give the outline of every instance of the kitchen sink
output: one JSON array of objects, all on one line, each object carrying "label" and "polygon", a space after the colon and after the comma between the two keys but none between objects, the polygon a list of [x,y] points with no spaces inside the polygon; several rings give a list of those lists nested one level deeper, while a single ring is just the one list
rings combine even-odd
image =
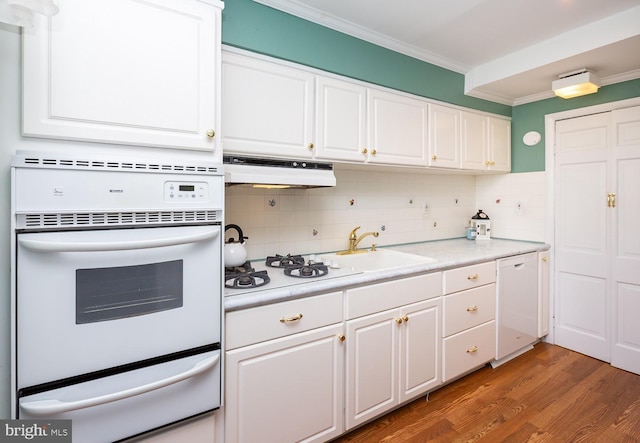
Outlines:
[{"label": "kitchen sink", "polygon": [[322,256],[323,261],[331,267],[350,267],[365,272],[381,271],[406,267],[414,265],[425,264],[436,262],[436,259],[429,257],[383,249],[363,253],[347,255],[330,254]]}]

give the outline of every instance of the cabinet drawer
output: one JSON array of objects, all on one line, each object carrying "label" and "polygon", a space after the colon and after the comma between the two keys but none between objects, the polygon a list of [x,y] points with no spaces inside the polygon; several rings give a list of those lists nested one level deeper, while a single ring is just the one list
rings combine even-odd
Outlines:
[{"label": "cabinet drawer", "polygon": [[334,292],[327,294],[243,310],[230,312],[225,317],[226,327],[225,325],[226,334],[225,341],[227,350],[317,328],[343,321],[342,292]]},{"label": "cabinet drawer", "polygon": [[443,344],[443,380],[447,381],[482,365],[495,358],[495,321],[491,321],[463,332],[444,339]]},{"label": "cabinet drawer", "polygon": [[346,320],[425,300],[441,295],[441,272],[397,280],[351,289],[346,292]]},{"label": "cabinet drawer", "polygon": [[496,265],[494,260],[490,262],[484,263],[448,270],[443,273],[443,293],[448,294],[480,286],[491,283],[495,283],[496,279]]},{"label": "cabinet drawer", "polygon": [[496,289],[495,283],[449,295],[444,297],[444,305],[443,336],[446,337],[469,328],[476,326],[491,320],[495,319],[495,311]]}]

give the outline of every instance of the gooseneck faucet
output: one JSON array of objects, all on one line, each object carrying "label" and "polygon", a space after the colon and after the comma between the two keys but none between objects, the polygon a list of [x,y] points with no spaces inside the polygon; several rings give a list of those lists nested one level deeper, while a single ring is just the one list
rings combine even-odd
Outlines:
[{"label": "gooseneck faucet", "polygon": [[366,237],[370,235],[377,238],[379,236],[379,232],[375,231],[376,232],[367,232],[359,236],[356,235],[356,231],[362,227],[358,226],[351,231],[349,235],[349,246],[348,253],[356,253],[358,244]]}]

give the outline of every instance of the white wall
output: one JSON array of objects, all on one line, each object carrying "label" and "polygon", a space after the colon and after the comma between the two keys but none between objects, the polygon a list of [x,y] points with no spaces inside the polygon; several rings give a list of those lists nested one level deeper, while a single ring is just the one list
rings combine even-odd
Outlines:
[{"label": "white wall", "polygon": [[[372,243],[384,245],[462,237],[469,220],[480,207],[491,216],[494,237],[536,241],[544,241],[544,173],[530,173],[483,176],[431,174],[419,174],[400,169],[387,171],[371,170],[364,166],[354,170],[338,168],[336,174],[338,185],[334,188],[299,190],[261,190],[245,187],[228,187],[226,194],[226,222],[238,224],[248,238],[247,245],[250,259],[258,259],[275,254],[301,254],[334,251],[346,248],[349,233],[355,226],[362,226],[359,232],[380,231],[380,237],[363,240],[362,247],[368,247]],[[236,231],[229,231],[227,235],[236,236]],[[520,202],[520,209],[516,209],[516,202]]]}]

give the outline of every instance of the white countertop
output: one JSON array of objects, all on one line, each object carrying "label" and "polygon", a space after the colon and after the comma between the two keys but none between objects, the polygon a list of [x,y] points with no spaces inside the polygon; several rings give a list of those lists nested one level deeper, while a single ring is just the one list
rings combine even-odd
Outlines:
[{"label": "white countertop", "polygon": [[391,246],[387,248],[397,251],[430,257],[436,260],[435,262],[376,272],[360,272],[355,270],[335,272],[326,277],[295,282],[294,284],[282,285],[276,274],[269,285],[244,292],[236,289],[229,289],[225,291],[224,307],[226,312],[301,298],[376,282],[389,279],[400,278],[416,274],[434,272],[531,252],[547,250],[550,246],[544,243],[500,239],[474,240],[459,238]]}]

